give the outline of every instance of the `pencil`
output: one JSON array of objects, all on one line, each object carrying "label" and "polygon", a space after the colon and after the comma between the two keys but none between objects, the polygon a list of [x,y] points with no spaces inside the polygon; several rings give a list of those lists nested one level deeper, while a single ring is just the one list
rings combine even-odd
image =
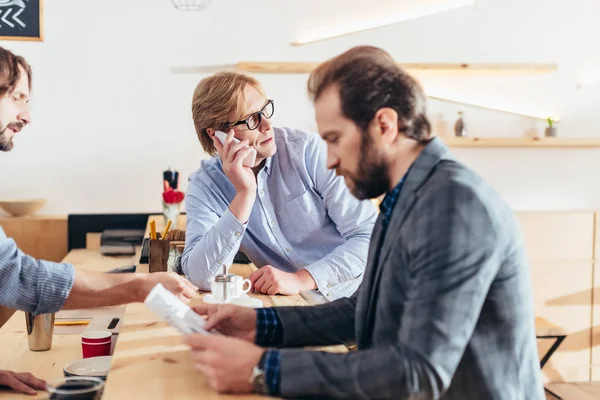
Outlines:
[{"label": "pencil", "polygon": [[172,222],[173,221],[169,220],[166,227],[163,232],[162,235],[162,237],[163,241],[165,237],[166,237],[167,233],[169,230],[172,223]]},{"label": "pencil", "polygon": [[75,321],[55,321],[54,325],[56,326],[71,325],[87,325],[92,321],[88,320],[79,320]]},{"label": "pencil", "polygon": [[150,239],[155,240],[156,240],[156,223],[153,219],[150,223]]}]

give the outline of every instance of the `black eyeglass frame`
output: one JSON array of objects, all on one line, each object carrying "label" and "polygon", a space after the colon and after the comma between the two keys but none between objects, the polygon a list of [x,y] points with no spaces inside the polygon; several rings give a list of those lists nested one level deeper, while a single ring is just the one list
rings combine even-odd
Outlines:
[{"label": "black eyeglass frame", "polygon": [[[274,114],[274,100],[269,99],[265,105],[261,110],[251,114],[243,120],[238,121],[229,123],[229,122],[224,124],[225,128],[226,129],[244,124],[245,124],[248,130],[253,130],[257,129],[262,121],[262,116],[269,120]],[[254,128],[250,127],[249,120],[250,122],[254,116],[258,116],[258,122]],[[273,112],[267,117],[265,110],[271,104]]]}]

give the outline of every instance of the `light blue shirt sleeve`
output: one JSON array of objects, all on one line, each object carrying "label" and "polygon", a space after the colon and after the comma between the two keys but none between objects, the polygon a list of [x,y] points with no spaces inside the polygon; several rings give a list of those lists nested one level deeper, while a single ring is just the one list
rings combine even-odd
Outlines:
[{"label": "light blue shirt sleeve", "polygon": [[186,224],[186,244],[182,258],[182,268],[187,277],[202,290],[209,291],[211,278],[222,270],[223,265],[231,265],[235,256],[239,249],[241,240],[248,224],[242,224],[231,212],[228,207],[224,210],[217,212],[215,203],[207,201],[210,197],[194,181],[189,181],[186,197],[186,212],[188,216]]},{"label": "light blue shirt sleeve", "polygon": [[377,216],[375,206],[370,200],[360,201],[350,193],[343,179],[336,175],[334,171],[326,169],[326,145],[324,141],[318,139],[311,147],[313,151],[307,153],[307,164],[309,172],[322,198],[329,216],[339,232],[346,240],[327,255],[306,267],[315,281],[320,292],[329,300],[350,296],[358,287],[362,281],[362,275],[366,267],[367,257],[371,236]]},{"label": "light blue shirt sleeve", "polygon": [[68,264],[37,260],[19,250],[14,240],[8,238],[0,226],[0,304],[7,307],[35,313],[36,314],[56,312],[63,306],[72,288],[75,277],[75,271],[73,266]]}]

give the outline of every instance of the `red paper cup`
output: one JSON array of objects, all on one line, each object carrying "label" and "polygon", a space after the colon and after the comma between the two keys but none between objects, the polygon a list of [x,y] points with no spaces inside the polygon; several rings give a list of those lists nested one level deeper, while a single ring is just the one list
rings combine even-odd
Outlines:
[{"label": "red paper cup", "polygon": [[102,356],[109,356],[111,352],[112,337],[112,333],[108,331],[87,331],[82,334],[82,346],[83,358],[88,358]]}]

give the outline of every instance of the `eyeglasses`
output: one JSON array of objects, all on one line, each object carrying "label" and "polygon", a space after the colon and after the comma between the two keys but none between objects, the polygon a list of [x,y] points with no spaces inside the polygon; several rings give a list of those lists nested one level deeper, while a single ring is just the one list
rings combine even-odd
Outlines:
[{"label": "eyeglasses", "polygon": [[265,106],[261,110],[254,113],[249,116],[243,120],[231,123],[227,123],[226,125],[228,128],[240,125],[245,124],[249,130],[255,130],[260,124],[262,120],[262,117],[269,119],[273,116],[274,112],[274,100],[268,100]]}]

